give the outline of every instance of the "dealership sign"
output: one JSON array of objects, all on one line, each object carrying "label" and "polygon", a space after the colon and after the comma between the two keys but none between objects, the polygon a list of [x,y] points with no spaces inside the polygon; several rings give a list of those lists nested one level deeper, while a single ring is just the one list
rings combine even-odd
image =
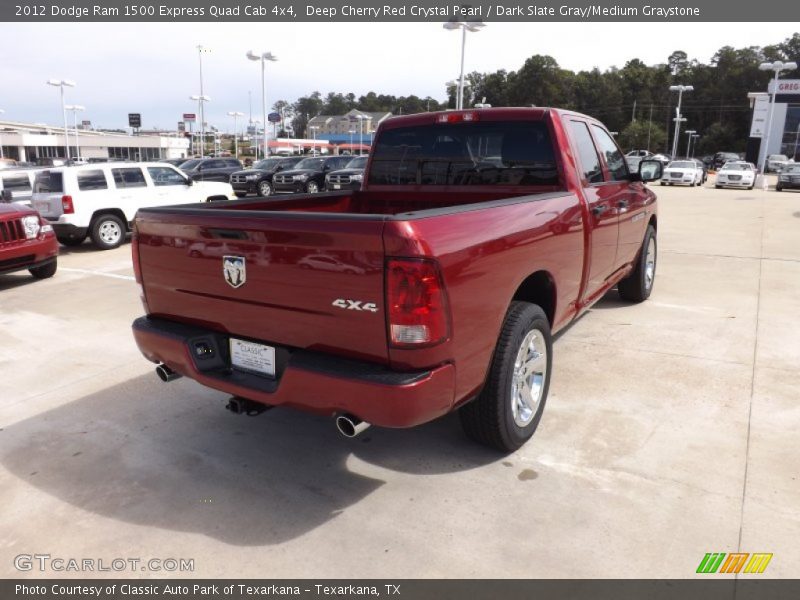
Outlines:
[{"label": "dealership sign", "polygon": [[195,122],[196,120],[196,114],[194,113],[184,113],[183,116],[183,121],[188,122]]},{"label": "dealership sign", "polygon": [[[800,80],[796,79],[792,80],[778,80],[777,85],[778,83],[777,92],[779,94],[800,94]],[[768,90],[770,93],[774,93],[776,80],[772,80],[769,85]]]},{"label": "dealership sign", "polygon": [[756,97],[751,128],[750,137],[755,138],[763,138],[767,127],[767,121],[770,103],[770,96],[765,94]]}]

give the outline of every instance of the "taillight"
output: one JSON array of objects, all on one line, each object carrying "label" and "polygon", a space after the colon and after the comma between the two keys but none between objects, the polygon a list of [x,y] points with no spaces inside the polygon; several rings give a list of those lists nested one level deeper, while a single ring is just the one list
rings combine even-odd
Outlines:
[{"label": "taillight", "polygon": [[386,279],[387,317],[391,345],[398,347],[415,347],[433,345],[445,341],[449,336],[449,319],[446,295],[439,270],[435,262],[422,259],[389,259],[387,264]]},{"label": "taillight", "polygon": [[438,123],[449,123],[470,122],[479,121],[479,116],[477,112],[449,112],[438,115],[437,120]]},{"label": "taillight", "polygon": [[62,198],[62,212],[65,214],[74,214],[74,209],[73,200],[70,195],[63,195]]}]

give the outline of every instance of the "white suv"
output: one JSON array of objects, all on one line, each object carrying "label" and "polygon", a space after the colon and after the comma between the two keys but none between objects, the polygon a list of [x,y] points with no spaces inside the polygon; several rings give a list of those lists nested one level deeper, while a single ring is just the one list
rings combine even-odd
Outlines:
[{"label": "white suv", "polygon": [[166,163],[113,163],[52,168],[38,173],[34,182],[32,205],[53,227],[60,243],[69,246],[81,245],[88,234],[99,249],[114,249],[123,242],[135,214],[139,208],[221,200],[231,200],[236,198],[230,183],[193,181],[179,170]]}]

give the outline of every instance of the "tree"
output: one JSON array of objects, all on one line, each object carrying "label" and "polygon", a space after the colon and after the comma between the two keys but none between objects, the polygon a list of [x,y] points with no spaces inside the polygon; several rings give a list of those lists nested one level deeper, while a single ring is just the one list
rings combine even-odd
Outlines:
[{"label": "tree", "polygon": [[666,138],[666,131],[656,123],[651,123],[645,119],[634,121],[628,124],[619,134],[617,140],[620,146],[625,150],[632,149],[647,149],[654,152],[658,152],[664,145]]}]

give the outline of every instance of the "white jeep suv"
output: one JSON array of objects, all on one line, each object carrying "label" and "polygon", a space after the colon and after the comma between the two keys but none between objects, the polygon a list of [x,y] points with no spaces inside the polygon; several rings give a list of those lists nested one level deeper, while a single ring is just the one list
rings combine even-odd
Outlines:
[{"label": "white jeep suv", "polygon": [[60,243],[69,246],[80,245],[89,234],[96,247],[103,249],[115,248],[123,242],[136,212],[139,208],[232,199],[236,198],[230,183],[193,181],[179,170],[167,163],[131,163],[113,162],[100,164],[51,168],[37,174],[33,188],[32,205],[52,226]]}]

